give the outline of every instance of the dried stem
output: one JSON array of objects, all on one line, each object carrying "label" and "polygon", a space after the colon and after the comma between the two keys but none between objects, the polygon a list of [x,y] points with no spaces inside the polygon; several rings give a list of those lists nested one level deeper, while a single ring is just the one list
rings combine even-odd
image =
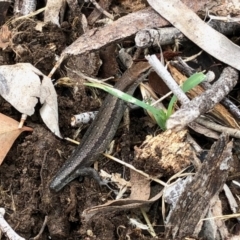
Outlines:
[{"label": "dried stem", "polygon": [[219,132],[225,133],[236,138],[240,139],[240,131],[236,129],[232,128],[225,127],[220,125],[213,122],[208,121],[202,118],[198,118],[197,120],[196,118],[196,122],[208,128],[216,131]]},{"label": "dried stem", "polygon": [[100,6],[95,0],[90,0],[91,3],[103,14],[107,17],[111,19],[112,20],[114,20],[114,17]]}]

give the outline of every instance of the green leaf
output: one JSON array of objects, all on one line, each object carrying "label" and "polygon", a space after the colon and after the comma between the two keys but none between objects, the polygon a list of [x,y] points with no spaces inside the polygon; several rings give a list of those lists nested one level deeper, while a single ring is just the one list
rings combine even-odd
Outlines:
[{"label": "green leaf", "polygon": [[93,87],[99,88],[121,99],[130,103],[132,103],[141,107],[151,112],[154,116],[158,125],[160,126],[162,130],[165,130],[166,117],[166,113],[162,110],[160,110],[148,104],[133,97],[132,96],[121,91],[112,87],[107,86],[102,84],[96,83],[85,83],[84,85],[88,86]]},{"label": "green leaf", "polygon": [[[186,80],[181,87],[184,92],[186,92],[190,90],[201,83],[205,78],[206,76],[202,73],[195,73]],[[174,95],[171,99],[171,100],[168,106],[167,113],[166,115],[167,119],[171,116],[173,109],[173,107],[176,101],[177,101],[177,97]]]},{"label": "green leaf", "polygon": [[[164,112],[166,111],[160,109],[160,110],[148,104],[133,97],[132,96],[112,87],[110,87],[106,85],[98,83],[85,83],[84,85],[88,86],[93,87],[99,88],[119,98],[130,103],[132,103],[141,107],[146,110],[151,112],[153,115],[157,123],[160,127],[162,130],[166,130],[166,126],[165,125],[167,120],[170,116],[172,114],[173,108],[174,105],[177,100],[176,96],[174,95],[171,100],[169,104],[167,112]],[[182,87],[183,91],[186,92],[196,86],[200,83],[205,79],[205,75],[201,73],[198,73],[194,74],[189,78],[185,81]]]}]

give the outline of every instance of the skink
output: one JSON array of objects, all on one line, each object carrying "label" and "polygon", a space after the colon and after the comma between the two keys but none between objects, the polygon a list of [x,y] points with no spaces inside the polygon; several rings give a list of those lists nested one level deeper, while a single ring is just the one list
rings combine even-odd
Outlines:
[{"label": "skink", "polygon": [[[108,147],[115,134],[124,112],[127,105],[121,100],[109,94],[105,99],[100,109],[98,114],[86,132],[80,144],[54,177],[49,188],[57,192],[74,179],[80,176],[92,175],[100,184],[101,182],[100,177],[96,174],[91,166],[97,159],[100,154]],[[146,72],[150,71],[150,65],[146,62],[137,62],[132,65],[122,76],[115,85],[116,88],[122,91],[126,91],[128,94],[132,94],[142,79],[146,76]]]}]

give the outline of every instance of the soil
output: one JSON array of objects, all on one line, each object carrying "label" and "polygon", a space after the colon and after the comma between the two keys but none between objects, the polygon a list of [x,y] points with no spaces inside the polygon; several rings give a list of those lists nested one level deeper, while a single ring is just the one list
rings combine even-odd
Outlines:
[{"label": "soil", "polygon": [[[43,225],[45,219],[47,218],[47,223],[39,239],[153,239],[147,231],[134,228],[129,224],[129,217],[137,218],[144,222],[140,210],[124,210],[95,215],[89,220],[85,221],[81,214],[85,209],[105,203],[116,196],[105,187],[101,187],[92,179],[87,177],[81,181],[77,179],[73,181],[57,194],[49,190],[49,184],[55,174],[72,153],[76,145],[65,140],[58,138],[52,134],[42,121],[39,114],[37,105],[35,114],[27,119],[25,124],[35,130],[31,133],[22,133],[10,150],[0,168],[0,206],[6,209],[5,218],[17,233],[28,240],[38,234]],[[98,109],[105,94],[99,91],[96,96],[92,90],[83,86],[81,78],[66,70],[65,65],[71,69],[76,66],[85,70],[86,75],[100,77],[119,76],[123,70],[116,59],[116,45],[111,45],[108,51],[104,49],[90,56],[71,57],[58,69],[53,78],[57,80],[56,89],[58,95],[59,117],[59,125],[62,136],[71,138],[80,141],[88,126],[84,126],[81,130],[71,127],[70,122],[72,115]],[[0,51],[0,64],[12,64],[20,62],[27,62],[32,64],[45,74],[48,75],[55,63],[56,54],[60,55],[63,50],[80,36],[83,28],[79,22],[74,22],[75,13],[70,11],[60,28],[53,24],[45,24],[41,32],[35,28],[42,15],[35,18],[19,20],[9,25],[12,35],[12,42],[6,49]],[[118,157],[132,162],[134,154],[134,146],[140,146],[145,139],[146,135],[155,134],[157,127],[151,123],[142,110],[132,110],[130,115],[131,119],[130,129],[127,138],[122,124],[115,137],[114,154]],[[149,216],[156,225],[155,230],[160,240],[164,232],[160,206],[158,201],[149,206],[148,212]],[[130,173],[120,165],[101,156],[98,168],[110,172],[125,174],[125,178],[129,179]],[[0,102],[0,112],[19,121],[21,114],[1,97]],[[122,42],[123,46],[133,46],[133,38]],[[118,6],[124,14],[132,11],[126,3],[125,8]],[[92,8],[86,7],[82,11],[88,16],[91,12]],[[206,145],[206,139],[198,139]],[[71,80],[63,78],[71,75]],[[211,145],[209,141],[207,148]],[[152,192],[155,189],[153,184]],[[3,235],[1,239],[5,239]]]}]

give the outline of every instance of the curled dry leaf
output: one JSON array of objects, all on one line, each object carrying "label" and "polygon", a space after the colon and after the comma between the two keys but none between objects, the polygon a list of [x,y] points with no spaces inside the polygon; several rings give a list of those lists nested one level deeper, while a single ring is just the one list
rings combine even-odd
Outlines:
[{"label": "curled dry leaf", "polygon": [[20,129],[18,128],[19,122],[18,122],[11,118],[6,116],[6,115],[0,113],[0,147],[1,145],[0,152],[0,164],[1,164],[12,145],[18,136],[24,131],[31,131],[34,129],[24,126],[24,127]]},{"label": "curled dry leaf", "polygon": [[39,99],[41,104],[44,104],[40,110],[40,114],[44,122],[47,126],[53,133],[59,137],[61,137],[58,124],[58,112],[57,95],[53,85],[51,79],[46,76],[39,70],[29,63],[19,63],[14,65],[10,65],[0,66],[0,95],[20,112],[30,116],[34,113],[35,109],[34,108]]},{"label": "curled dry leaf", "polygon": [[163,195],[163,191],[161,191],[151,198],[147,200],[131,199],[121,199],[117,200],[109,201],[107,203],[97,206],[88,208],[83,211],[82,216],[85,220],[87,223],[95,214],[100,213],[106,213],[114,211],[122,211],[124,210],[137,208],[145,206],[149,204],[151,204],[159,199]]}]

